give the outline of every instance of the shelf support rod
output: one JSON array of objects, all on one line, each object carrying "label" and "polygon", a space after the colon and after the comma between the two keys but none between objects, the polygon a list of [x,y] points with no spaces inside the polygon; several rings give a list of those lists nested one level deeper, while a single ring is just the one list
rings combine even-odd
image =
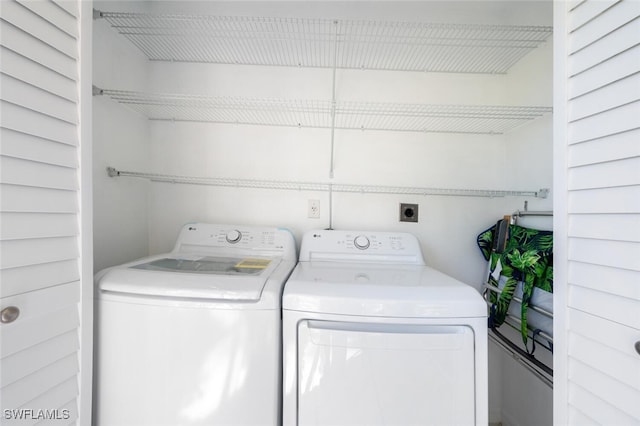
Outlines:
[{"label": "shelf support rod", "polygon": [[[155,182],[167,182],[179,184],[186,184],[269,189],[300,190],[329,192],[330,197],[335,193],[386,194],[401,194],[424,195],[482,197],[492,198],[497,197],[515,196],[540,197],[540,193],[547,193],[543,190],[537,191],[487,190],[440,188],[401,187],[366,185],[337,184],[332,182],[307,182],[277,181],[257,179],[253,180],[245,179],[197,177],[158,174],[118,170],[112,167],[107,167],[107,174],[111,177],[120,177],[124,176],[148,179]],[[334,199],[330,198],[330,209],[331,211]],[[332,210],[329,215],[332,219]]]},{"label": "shelf support rod", "polygon": [[333,230],[333,185],[329,184],[328,196],[329,200],[329,210],[328,208],[329,216],[328,230]]},{"label": "shelf support rod", "polygon": [[331,113],[331,131],[330,154],[330,171],[329,176],[332,180],[334,177],[334,155],[335,133],[336,102],[336,76],[338,53],[339,20],[334,20],[333,23],[335,27],[334,55],[332,74],[332,90]]}]

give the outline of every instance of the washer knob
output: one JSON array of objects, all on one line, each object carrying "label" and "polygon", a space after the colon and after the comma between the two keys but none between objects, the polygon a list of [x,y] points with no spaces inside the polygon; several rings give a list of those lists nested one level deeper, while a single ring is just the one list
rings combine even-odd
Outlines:
[{"label": "washer knob", "polygon": [[357,248],[361,250],[365,250],[366,249],[370,246],[370,242],[368,238],[364,235],[359,235],[355,237],[354,242],[354,246]]},{"label": "washer knob", "polygon": [[231,230],[233,231],[229,231],[226,235],[226,238],[227,242],[232,243],[236,243],[240,241],[242,237],[242,235],[240,231],[236,230]]}]

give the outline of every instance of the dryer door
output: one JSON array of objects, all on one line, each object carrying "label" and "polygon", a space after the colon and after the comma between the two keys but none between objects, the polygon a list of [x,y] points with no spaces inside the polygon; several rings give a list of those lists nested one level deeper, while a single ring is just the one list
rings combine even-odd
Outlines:
[{"label": "dryer door", "polygon": [[306,320],[298,324],[298,425],[426,425],[469,425],[475,423],[474,337],[472,328],[464,326],[377,324]]}]

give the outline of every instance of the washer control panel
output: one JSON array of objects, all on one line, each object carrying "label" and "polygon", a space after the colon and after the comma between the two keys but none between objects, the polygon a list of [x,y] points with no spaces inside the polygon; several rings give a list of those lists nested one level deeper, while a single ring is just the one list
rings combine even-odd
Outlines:
[{"label": "washer control panel", "polygon": [[194,223],[183,226],[173,252],[215,252],[221,250],[227,251],[232,250],[241,250],[257,254],[264,252],[270,254],[286,253],[285,257],[292,254],[295,260],[295,241],[292,234],[287,229],[273,228],[266,228],[232,225],[219,225],[200,223]]},{"label": "washer control panel", "polygon": [[422,253],[418,240],[414,235],[407,233],[346,231],[332,230],[318,230],[304,233],[300,255],[300,261],[318,260],[339,261],[343,260],[374,261],[401,263],[424,264]]}]

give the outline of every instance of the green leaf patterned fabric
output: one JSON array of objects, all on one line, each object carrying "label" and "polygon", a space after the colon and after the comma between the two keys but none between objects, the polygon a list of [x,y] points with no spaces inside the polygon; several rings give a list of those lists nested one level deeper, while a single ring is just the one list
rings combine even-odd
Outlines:
[{"label": "green leaf patterned fabric", "polygon": [[527,345],[527,314],[534,288],[537,287],[548,292],[553,292],[553,232],[532,229],[510,224],[505,249],[500,254],[493,249],[499,224],[481,233],[477,238],[477,243],[485,259],[489,261],[489,270],[487,282],[498,287],[499,276],[505,276],[506,282],[499,296],[492,292],[491,307],[489,318],[489,327],[498,327],[504,322],[515,290],[519,282],[523,282],[523,299],[521,307],[521,333],[524,344]]}]

